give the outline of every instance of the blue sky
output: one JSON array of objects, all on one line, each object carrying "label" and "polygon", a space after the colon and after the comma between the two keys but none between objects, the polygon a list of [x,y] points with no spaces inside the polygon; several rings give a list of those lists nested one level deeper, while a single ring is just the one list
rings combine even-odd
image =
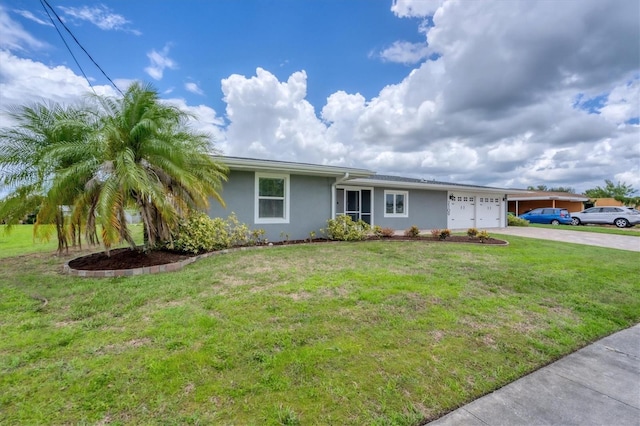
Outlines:
[{"label": "blue sky", "polygon": [[[123,89],[135,79],[152,83],[166,100],[197,116],[194,126],[211,134],[218,148],[229,155],[362,167],[386,173],[464,183],[521,188],[529,185],[570,186],[579,191],[603,184],[604,179],[627,182],[640,190],[640,4],[635,0],[491,1],[421,0],[215,0],[163,0],[109,1],[47,0],[110,78]],[[89,87],[37,0],[0,0],[0,109],[43,99],[67,103],[77,102]],[[116,96],[117,92],[64,32],[97,93]],[[12,124],[0,115],[0,127]]]}]

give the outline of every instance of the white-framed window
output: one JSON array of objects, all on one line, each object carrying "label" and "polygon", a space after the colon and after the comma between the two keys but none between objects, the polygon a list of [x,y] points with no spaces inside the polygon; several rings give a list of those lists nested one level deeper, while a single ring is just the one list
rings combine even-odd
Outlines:
[{"label": "white-framed window", "polygon": [[289,185],[289,174],[282,174],[255,173],[255,223],[261,223],[265,224],[274,223],[289,223],[290,190]]},{"label": "white-framed window", "polygon": [[408,191],[403,191],[385,190],[384,193],[385,206],[384,217],[408,217]]}]

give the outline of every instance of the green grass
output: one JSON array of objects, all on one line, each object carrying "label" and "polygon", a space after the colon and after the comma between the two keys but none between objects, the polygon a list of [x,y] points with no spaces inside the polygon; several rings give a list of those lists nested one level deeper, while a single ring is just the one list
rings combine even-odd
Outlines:
[{"label": "green grass", "polygon": [[594,340],[640,321],[640,268],[637,253],[508,236],[510,246],[461,245],[441,243],[379,241],[275,247],[209,257],[175,273],[126,278],[86,279],[60,275],[64,259],[40,253],[2,259],[0,270],[0,424],[66,424],[89,423],[136,424],[231,424],[264,425],[333,424],[412,425],[431,419],[502,386]]},{"label": "green grass", "polygon": [[579,226],[563,225],[530,224],[529,227],[545,228],[562,230],[597,233],[611,234],[640,237],[640,226],[635,226],[631,228],[626,228],[622,229],[612,226],[590,225]]},{"label": "green grass", "polygon": [[[47,253],[56,252],[57,248],[57,240],[54,227],[48,229],[50,235],[46,238],[38,237],[34,236],[34,229],[33,225],[15,225],[8,229],[6,225],[0,225],[0,259],[30,253]],[[136,241],[142,243],[142,225],[130,225],[133,236]],[[44,226],[42,231],[47,231]],[[85,245],[83,237],[83,247]]]}]

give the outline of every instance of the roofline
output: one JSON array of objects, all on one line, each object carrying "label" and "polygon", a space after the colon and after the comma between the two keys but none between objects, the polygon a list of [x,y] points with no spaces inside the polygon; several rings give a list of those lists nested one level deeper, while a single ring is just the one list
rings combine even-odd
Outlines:
[{"label": "roofline", "polygon": [[418,182],[409,182],[382,180],[377,179],[373,178],[363,179],[350,179],[345,185],[356,184],[366,186],[396,188],[404,188],[427,189],[437,190],[458,191],[470,191],[488,193],[497,193],[506,194],[509,190],[501,188],[487,187],[469,185],[440,183]]},{"label": "roofline", "polygon": [[375,174],[375,172],[365,169],[341,167],[337,166],[322,165],[272,160],[256,159],[239,157],[213,156],[232,170],[244,170],[274,172],[287,172],[295,174],[331,176],[343,176],[347,174],[350,178],[367,177]]},{"label": "roofline", "polygon": [[571,201],[580,202],[584,202],[589,201],[589,198],[580,196],[556,196],[558,195],[550,196],[545,196],[539,195],[527,197],[528,196],[511,196],[515,194],[508,194],[508,199],[514,201],[525,201],[548,200]]}]

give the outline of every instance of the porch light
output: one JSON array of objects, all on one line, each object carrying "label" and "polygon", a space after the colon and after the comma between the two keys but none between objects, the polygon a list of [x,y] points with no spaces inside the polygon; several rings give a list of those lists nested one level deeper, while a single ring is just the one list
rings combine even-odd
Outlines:
[{"label": "porch light", "polygon": [[455,201],[455,197],[452,193],[449,197],[449,198],[451,201]]}]

